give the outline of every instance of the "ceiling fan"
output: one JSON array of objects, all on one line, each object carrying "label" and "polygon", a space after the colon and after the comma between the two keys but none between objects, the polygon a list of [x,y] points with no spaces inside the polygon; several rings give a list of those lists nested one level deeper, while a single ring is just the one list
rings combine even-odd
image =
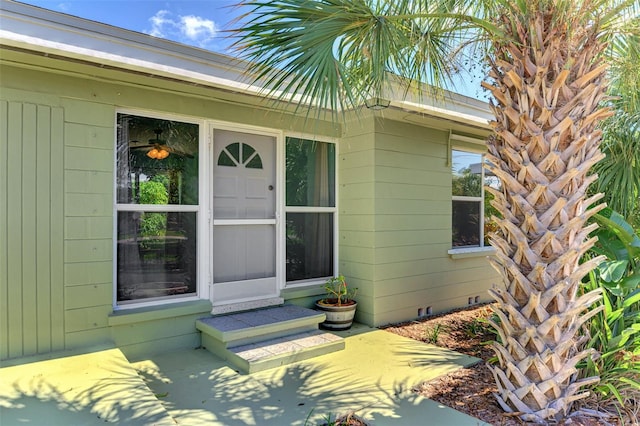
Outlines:
[{"label": "ceiling fan", "polygon": [[[148,140],[148,144],[139,146],[133,146],[129,149],[135,150],[139,150],[146,151],[146,156],[152,159],[161,160],[168,157],[170,153],[175,153],[170,147],[166,145],[164,141],[160,139],[161,129],[155,129],[154,132],[156,137]],[[132,141],[133,143],[138,142],[136,141]]]}]

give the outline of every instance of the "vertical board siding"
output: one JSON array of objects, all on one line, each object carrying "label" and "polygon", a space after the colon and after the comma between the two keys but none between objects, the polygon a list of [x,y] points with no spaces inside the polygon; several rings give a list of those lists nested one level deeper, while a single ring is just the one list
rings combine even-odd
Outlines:
[{"label": "vertical board siding", "polygon": [[0,359],[8,358],[9,354],[8,349],[8,313],[8,254],[9,250],[8,241],[8,135],[8,102],[4,101],[0,101]]},{"label": "vertical board siding", "polygon": [[64,264],[63,253],[64,231],[64,139],[64,117],[62,108],[54,108],[52,112],[51,168],[50,207],[51,211],[50,221],[51,225],[51,234],[50,247],[52,291],[51,296],[51,317],[52,351],[65,349],[64,308]]},{"label": "vertical board siding", "polygon": [[7,240],[9,249],[8,254],[7,277],[8,327],[9,331],[7,346],[9,358],[24,355],[22,340],[23,333],[22,314],[22,291],[23,287],[22,272],[22,196],[21,180],[22,172],[22,104],[11,102],[8,106],[8,113],[3,127],[7,127],[8,137],[7,170],[8,177],[7,188],[7,223],[8,231]]},{"label": "vertical board siding", "polygon": [[0,285],[2,321],[0,336],[0,358],[4,359],[49,352],[64,347],[63,315],[62,236],[63,229],[62,192],[62,180],[63,114],[61,109],[26,103],[2,101],[0,110],[2,134],[0,149],[2,161],[0,179],[3,194],[0,209],[2,216],[0,230],[1,252]]},{"label": "vertical board siding", "polygon": [[[38,332],[37,325],[36,286],[37,282],[36,271],[37,256],[36,251],[36,177],[37,173],[36,138],[37,127],[39,119],[36,105],[30,104],[22,104],[22,186],[21,190],[22,200],[22,302],[23,351],[25,355],[37,353],[37,336]],[[49,299],[48,295],[41,295]]]},{"label": "vertical board siding", "polygon": [[36,234],[37,238],[36,253],[37,299],[36,303],[37,319],[37,351],[41,353],[51,351],[51,340],[52,336],[50,327],[51,309],[51,266],[49,253],[51,249],[51,236],[49,232],[51,212],[49,198],[50,191],[49,182],[51,174],[51,118],[50,109],[39,105],[37,115],[42,118],[36,122],[37,127],[36,136],[36,180],[37,184],[36,191]]}]

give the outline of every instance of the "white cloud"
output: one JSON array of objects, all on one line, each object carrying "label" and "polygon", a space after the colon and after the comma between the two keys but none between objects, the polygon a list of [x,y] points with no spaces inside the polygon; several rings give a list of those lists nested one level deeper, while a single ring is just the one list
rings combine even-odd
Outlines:
[{"label": "white cloud", "polygon": [[195,40],[193,41],[204,39],[206,40],[215,37],[217,31],[215,23],[211,20],[196,16],[190,15],[188,16],[180,16],[181,30],[189,39]]},{"label": "white cloud", "polygon": [[160,10],[148,20],[152,23],[152,29],[147,33],[156,37],[166,37],[165,32],[165,28],[169,27],[169,28],[177,26],[175,25],[177,24],[166,16],[170,14],[170,12],[166,10]]},{"label": "white cloud", "polygon": [[217,27],[214,21],[198,16],[190,15],[184,16],[178,15],[176,18],[169,10],[159,10],[156,14],[149,19],[151,25],[151,29],[145,32],[153,36],[170,39],[176,41],[201,47],[207,47],[214,39],[218,32]]}]

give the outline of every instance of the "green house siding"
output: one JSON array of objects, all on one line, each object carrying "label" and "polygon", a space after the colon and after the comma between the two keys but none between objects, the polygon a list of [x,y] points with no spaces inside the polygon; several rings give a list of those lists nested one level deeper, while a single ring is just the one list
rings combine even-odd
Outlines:
[{"label": "green house siding", "polygon": [[447,253],[451,246],[451,171],[447,164],[449,132],[386,119],[371,119],[358,127],[359,133],[343,138],[340,144],[340,269],[359,290],[358,320],[373,325],[378,325],[412,319],[429,311],[435,313],[466,305],[471,297],[472,302],[488,300],[487,290],[498,278],[484,257],[453,260]]},{"label": "green house siding", "polygon": [[[109,319],[113,314],[113,209],[115,116],[119,107],[177,114],[194,117],[302,132],[310,125],[306,119],[271,111],[270,107],[253,105],[240,95],[184,84],[32,56],[17,52],[3,51],[3,59],[27,66],[0,65],[1,98],[0,157],[0,322],[0,359],[5,359],[114,343],[128,355],[138,357],[150,352],[199,345],[199,334],[195,328],[195,319],[206,315],[212,307],[208,301],[198,301],[184,313],[161,307],[155,309],[174,314],[158,317],[151,311],[125,324],[112,324]],[[313,133],[331,137],[337,136],[338,126],[324,122],[313,122]],[[62,73],[42,71],[59,67]]]},{"label": "green house siding", "polygon": [[348,124],[345,135],[341,139],[339,145],[338,177],[339,201],[338,207],[339,215],[339,272],[348,277],[348,285],[359,289],[357,294],[358,306],[356,314],[356,321],[371,324],[375,322],[374,296],[372,292],[375,281],[373,271],[375,251],[375,165],[374,124],[372,119],[363,117],[359,122]]},{"label": "green house siding", "polygon": [[[359,287],[357,321],[373,325],[412,319],[428,308],[434,313],[466,305],[469,298],[487,300],[486,289],[497,279],[484,258],[453,259],[446,253],[451,247],[451,173],[448,165],[448,132],[366,114],[344,125],[298,117],[273,104],[260,103],[247,95],[168,80],[5,50],[0,68],[0,190],[0,360],[95,345],[116,344],[134,359],[148,352],[199,345],[194,319],[207,313],[212,308],[208,300],[178,308],[159,307],[141,312],[113,312],[113,226],[115,121],[118,108],[135,109],[337,138],[338,218],[338,271],[348,277],[349,286]],[[284,289],[282,295],[288,302],[310,305],[320,287]]]},{"label": "green house siding", "polygon": [[[77,90],[79,80],[3,66],[2,71],[3,95],[12,101],[1,101],[2,126],[0,186],[8,192],[1,199],[0,242],[0,298],[2,319],[0,323],[0,359],[5,359],[112,343],[122,346],[128,355],[136,355],[153,350],[199,346],[199,337],[194,325],[195,318],[205,315],[211,305],[180,318],[143,320],[143,324],[111,327],[108,320],[113,311],[113,161],[115,106],[85,100],[64,98]],[[23,98],[34,102],[38,97],[56,106],[20,102]],[[168,322],[176,326],[167,331]],[[50,92],[40,97],[38,91]]]},{"label": "green house siding", "polygon": [[129,360],[139,360],[148,354],[182,348],[195,348],[201,345],[200,334],[195,327],[195,321],[210,313],[212,307],[210,301],[200,300],[201,301],[177,303],[167,307],[150,307],[134,309],[128,312],[119,311],[108,316],[108,320],[113,341],[122,351]]},{"label": "green house siding", "polygon": [[0,199],[0,319],[0,358],[4,359],[50,352],[64,348],[63,275],[63,155],[64,121],[62,108],[23,102],[1,100],[0,105],[0,185],[3,195]]}]

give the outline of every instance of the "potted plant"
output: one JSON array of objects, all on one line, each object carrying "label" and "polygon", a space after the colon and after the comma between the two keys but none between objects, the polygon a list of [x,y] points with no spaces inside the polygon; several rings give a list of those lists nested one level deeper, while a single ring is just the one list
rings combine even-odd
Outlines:
[{"label": "potted plant", "polygon": [[339,275],[336,277],[330,278],[324,283],[323,287],[327,294],[325,298],[319,300],[315,302],[316,309],[324,312],[326,316],[326,320],[320,324],[323,328],[334,330],[346,330],[350,328],[353,322],[357,304],[354,298],[357,292],[357,288],[348,288],[344,275]]}]

